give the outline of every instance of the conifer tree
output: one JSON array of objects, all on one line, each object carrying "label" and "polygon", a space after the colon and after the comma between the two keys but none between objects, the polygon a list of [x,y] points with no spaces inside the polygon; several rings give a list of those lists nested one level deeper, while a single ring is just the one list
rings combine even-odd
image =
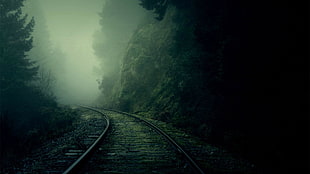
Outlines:
[{"label": "conifer tree", "polygon": [[21,8],[23,5],[24,0],[0,0],[0,104],[1,110],[7,107],[4,105],[10,105],[10,101],[14,101],[14,98],[19,96],[14,94],[19,91],[30,85],[29,84],[34,78],[37,73],[38,68],[27,56],[27,52],[31,50],[32,46],[32,40],[31,33],[34,25],[34,21],[33,17],[28,23],[27,20],[27,15],[23,15]]}]

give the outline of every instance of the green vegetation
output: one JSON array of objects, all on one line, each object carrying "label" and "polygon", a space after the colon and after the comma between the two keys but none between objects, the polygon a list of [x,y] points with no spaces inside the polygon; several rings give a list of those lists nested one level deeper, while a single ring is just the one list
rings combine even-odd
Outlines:
[{"label": "green vegetation", "polygon": [[[119,78],[121,82],[114,87],[113,100],[104,99],[103,106],[118,108],[124,111],[139,113],[147,113],[153,117],[171,123],[203,138],[210,143],[220,145],[269,169],[274,165],[277,170],[281,170],[281,165],[286,164],[293,171],[298,162],[294,161],[294,165],[290,165],[290,157],[296,158],[296,154],[290,153],[284,159],[285,149],[293,146],[299,131],[305,134],[306,130],[302,130],[296,125],[300,120],[307,121],[299,107],[304,106],[299,98],[303,95],[307,85],[300,83],[302,75],[297,65],[303,65],[302,57],[296,46],[298,42],[294,38],[298,35],[295,29],[289,29],[289,23],[302,25],[301,18],[297,21],[290,20],[288,16],[293,14],[295,10],[287,6],[285,2],[281,3],[262,1],[243,3],[239,1],[230,2],[225,0],[213,1],[195,0],[191,1],[163,0],[140,0],[140,6],[155,13],[155,19],[144,21],[139,25],[129,41],[127,48],[122,60]],[[289,119],[297,113],[299,119],[293,120]],[[288,146],[286,139],[290,141]]]},{"label": "green vegetation", "polygon": [[49,77],[37,72],[39,68],[35,62],[30,60],[28,53],[32,48],[32,33],[35,22],[33,18],[28,22],[27,15],[23,15],[21,10],[24,0],[9,1],[0,0],[0,28],[1,32],[0,37],[0,135],[1,165],[19,157],[32,150],[39,144],[48,138],[58,135],[68,129],[74,120],[76,114],[69,109],[63,108],[58,106],[53,95],[46,85],[52,83]]},{"label": "green vegetation", "polygon": [[[56,100],[66,103],[88,102],[98,93],[94,75],[90,75],[95,54],[101,64],[94,67],[94,73],[102,77],[98,79],[101,95],[97,102],[106,107],[137,113],[144,113],[149,117],[167,122],[201,138],[214,145],[224,147],[237,154],[249,159],[273,172],[284,172],[299,173],[293,170],[299,167],[299,154],[307,154],[303,149],[308,149],[309,143],[302,141],[296,137],[307,137],[309,120],[305,111],[306,103],[301,100],[308,97],[308,77],[304,78],[302,68],[309,65],[304,59],[303,50],[308,50],[307,45],[301,45],[297,38],[308,38],[301,33],[307,28],[302,18],[297,16],[300,10],[285,1],[279,2],[262,0],[249,2],[221,0],[139,0],[135,1],[113,0],[90,2],[78,1],[0,0],[0,97],[1,161],[15,157],[18,152],[31,150],[34,144],[56,136],[69,129],[76,114],[68,108],[60,107]],[[96,17],[86,13],[97,11],[99,2],[105,5],[99,15],[100,30],[94,33],[93,43],[94,54],[91,53],[89,33],[95,30]],[[49,21],[44,19],[44,14],[40,7],[51,17]],[[78,17],[73,12],[69,14],[67,10],[79,12]],[[49,40],[49,32],[53,33],[52,37],[53,43]],[[68,19],[64,20],[56,19],[67,15]],[[26,13],[37,18],[27,18]],[[46,26],[47,22],[56,28]],[[70,55],[70,60],[66,58],[66,54]],[[23,8],[24,2],[29,4]]]},{"label": "green vegetation", "polygon": [[[100,98],[100,103],[106,105],[110,105],[116,106],[118,102],[117,100],[117,96],[119,92],[120,82],[120,75],[122,58],[126,49],[126,47],[131,36],[136,27],[143,18],[146,18],[142,14],[143,10],[138,4],[130,1],[115,0],[113,1],[107,1],[104,6],[100,15],[101,21],[100,19],[101,30],[96,32],[94,36],[93,48],[97,57],[98,57],[101,64],[101,67],[104,72],[100,81],[99,87],[102,92],[102,96]],[[116,9],[122,13],[118,13],[114,10]]]}]

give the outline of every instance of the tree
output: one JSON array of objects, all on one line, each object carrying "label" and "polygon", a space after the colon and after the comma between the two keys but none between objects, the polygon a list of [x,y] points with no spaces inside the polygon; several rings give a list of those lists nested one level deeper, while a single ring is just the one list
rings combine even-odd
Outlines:
[{"label": "tree", "polygon": [[140,5],[144,8],[148,10],[153,10],[158,16],[155,18],[158,20],[162,20],[165,14],[167,8],[168,2],[168,0],[141,0]]},{"label": "tree", "polygon": [[22,11],[21,8],[23,5],[24,0],[0,0],[0,107],[2,111],[10,105],[14,99],[14,93],[28,86],[31,81],[33,80],[37,73],[38,67],[28,58],[26,53],[31,50],[32,46],[32,40],[31,33],[34,25],[34,21],[33,17],[29,22],[26,22],[27,18],[27,15],[22,15]]}]

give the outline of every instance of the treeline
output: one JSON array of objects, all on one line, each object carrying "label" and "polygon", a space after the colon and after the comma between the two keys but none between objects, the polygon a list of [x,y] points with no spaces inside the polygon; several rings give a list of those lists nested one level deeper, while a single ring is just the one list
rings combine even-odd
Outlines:
[{"label": "treeline", "polygon": [[[306,27],[304,18],[297,18],[299,14],[293,3],[288,6],[288,2],[262,1],[249,2],[221,0],[217,1],[189,0],[141,0],[140,5],[156,14],[155,19],[140,25],[131,38],[122,61],[119,90],[115,97],[119,108],[125,111],[151,113],[155,117],[174,124],[204,138],[208,142],[224,146],[237,154],[252,160],[257,164],[264,167],[271,173],[277,172],[288,173],[307,168],[305,157],[308,158],[308,132],[307,125],[309,120],[306,116],[307,79],[304,70],[308,64],[302,51],[305,47],[301,46],[296,38],[302,37]],[[286,151],[293,148],[293,151]]]},{"label": "treeline", "polygon": [[102,77],[99,83],[99,87],[102,92],[99,98],[100,103],[106,106],[108,105],[114,107],[118,105],[118,95],[120,88],[120,73],[121,69],[122,59],[130,38],[133,32],[142,21],[146,19],[144,10],[138,5],[138,1],[109,0],[107,0],[100,14],[99,13],[100,19],[99,23],[101,27],[99,31],[95,32],[94,35],[93,48],[97,57],[100,62],[102,71],[103,71]]},{"label": "treeline", "polygon": [[60,108],[56,102],[54,95],[48,89],[52,82],[51,76],[45,74],[39,73],[39,66],[28,54],[32,47],[33,39],[32,34],[35,23],[34,17],[30,21],[27,15],[24,15],[22,11],[24,0],[9,1],[1,0],[0,3],[0,90],[0,137],[1,165],[2,167],[7,163],[20,157],[26,153],[34,149],[37,143],[41,143],[48,138],[52,136],[57,136],[58,131],[63,131],[71,125],[74,115],[69,109]]}]

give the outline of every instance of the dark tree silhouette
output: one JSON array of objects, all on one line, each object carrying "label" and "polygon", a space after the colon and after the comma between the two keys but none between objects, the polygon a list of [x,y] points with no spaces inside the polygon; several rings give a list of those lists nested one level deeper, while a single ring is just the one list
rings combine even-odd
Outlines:
[{"label": "dark tree silhouette", "polygon": [[159,16],[155,17],[158,20],[162,20],[165,14],[167,8],[168,2],[168,0],[141,0],[141,1],[140,5],[144,8],[148,10],[152,10]]},{"label": "dark tree silhouette", "polygon": [[19,0],[11,1],[1,0],[0,3],[0,58],[0,99],[1,110],[7,107],[14,99],[14,93],[19,90],[29,85],[29,84],[34,78],[37,73],[38,67],[35,66],[34,62],[30,61],[26,54],[32,47],[32,39],[31,35],[32,29],[34,25],[34,21],[33,17],[28,23],[27,21],[27,15],[23,15],[21,9],[24,0]]}]

